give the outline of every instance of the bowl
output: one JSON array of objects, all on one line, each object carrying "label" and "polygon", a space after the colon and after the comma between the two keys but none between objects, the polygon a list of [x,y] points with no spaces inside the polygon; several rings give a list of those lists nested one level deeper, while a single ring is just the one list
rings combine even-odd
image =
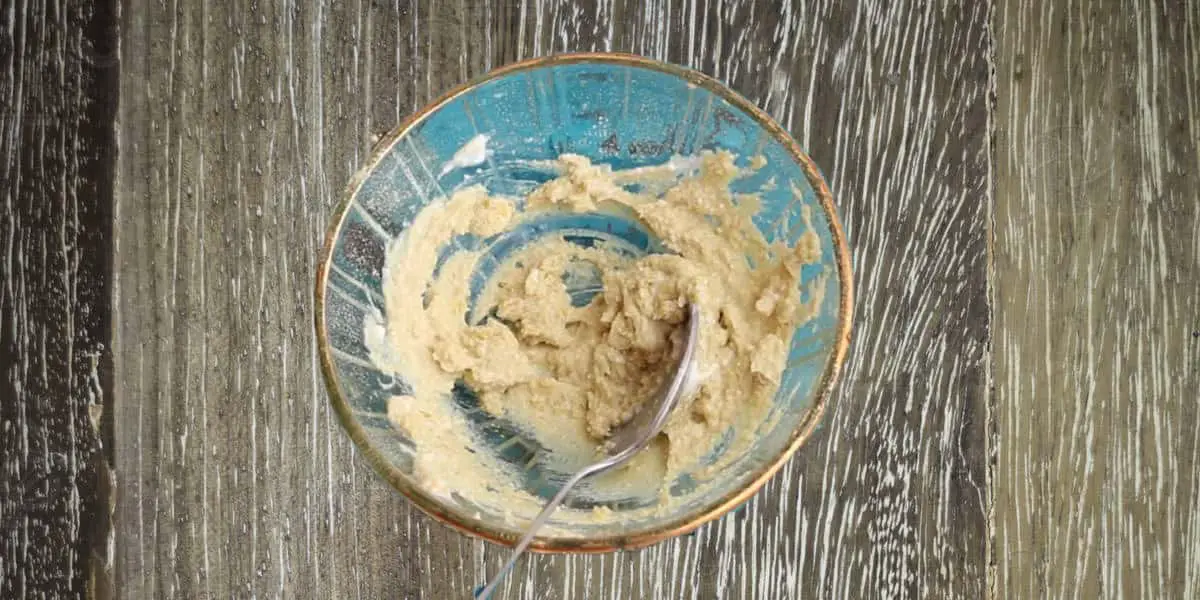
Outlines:
[{"label": "bowl", "polygon": [[448,93],[410,117],[377,144],[365,166],[353,177],[331,222],[316,281],[316,329],[321,366],[333,405],[346,431],[379,474],[426,513],[469,534],[504,544],[514,543],[536,511],[539,499],[548,498],[566,475],[536,461],[538,440],[519,428],[480,409],[461,385],[444,408],[470,429],[471,447],[450,449],[503,462],[521,472],[520,483],[534,502],[500,508],[456,490],[434,489],[415,473],[417,444],[388,420],[388,398],[406,391],[405,373],[386,372],[372,358],[371,337],[384,320],[384,265],[389,245],[432,200],[468,185],[480,184],[498,194],[522,195],[550,177],[539,166],[570,152],[622,169],[663,164],[709,150],[729,150],[741,165],[759,155],[767,161],[754,175],[734,182],[733,191],[762,190],[762,208],[753,220],[768,240],[797,241],[805,205],[821,245],[821,261],[804,267],[804,280],[826,274],[826,297],[815,317],[796,329],[790,341],[787,364],[768,417],[753,433],[751,444],[735,455],[712,457],[724,466],[704,475],[684,474],[666,485],[670,502],[656,507],[622,498],[581,499],[531,545],[532,550],[547,552],[599,552],[641,547],[690,531],[736,507],[762,486],[810,436],[826,407],[849,345],[851,317],[851,273],[848,247],[827,185],[815,164],[790,136],[761,110],[714,79],[688,69],[635,56],[607,53],[560,55],[524,61],[493,71]]}]

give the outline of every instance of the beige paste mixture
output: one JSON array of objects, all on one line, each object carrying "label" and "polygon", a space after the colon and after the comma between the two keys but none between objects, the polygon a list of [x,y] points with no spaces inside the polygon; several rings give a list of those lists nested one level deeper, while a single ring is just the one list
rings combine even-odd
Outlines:
[{"label": "beige paste mixture", "polygon": [[[413,394],[391,399],[388,416],[418,444],[416,476],[436,491],[478,486],[488,467],[445,468],[446,446],[462,443],[466,423],[450,406],[451,387],[460,378],[476,391],[485,410],[530,427],[547,446],[562,451],[595,452],[612,429],[630,418],[656,389],[680,351],[687,302],[698,303],[702,317],[698,349],[699,388],[672,416],[657,447],[666,460],[655,470],[657,480],[696,468],[729,428],[750,431],[764,419],[780,382],[793,330],[816,314],[824,297],[825,277],[812,280],[808,302],[801,302],[801,266],[820,261],[821,248],[805,206],[803,216],[808,227],[795,246],[767,242],[751,221],[759,206],[757,194],[732,194],[729,183],[752,170],[738,168],[731,153],[701,154],[698,169],[636,193],[626,185],[637,177],[571,154],[558,158],[559,177],[540,186],[523,199],[492,196],[481,186],[467,187],[425,208],[388,251],[385,276],[386,350],[377,357],[411,382]],[[610,212],[638,220],[672,252],[633,258],[602,245],[586,248],[550,235],[517,251],[491,278],[471,311],[469,281],[483,252],[458,251],[437,268],[439,252],[461,234],[491,237],[545,211]],[[567,290],[572,278],[598,274],[603,288],[586,306],[573,307]]]}]

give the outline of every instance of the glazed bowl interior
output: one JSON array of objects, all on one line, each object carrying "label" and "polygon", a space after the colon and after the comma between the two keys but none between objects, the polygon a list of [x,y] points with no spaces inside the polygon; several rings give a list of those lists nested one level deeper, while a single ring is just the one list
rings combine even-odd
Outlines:
[{"label": "glazed bowl interior", "polygon": [[[406,389],[405,373],[384,372],[374,365],[364,332],[387,321],[383,290],[387,249],[424,206],[466,185],[481,184],[494,193],[520,197],[554,175],[545,165],[563,153],[575,153],[618,169],[661,164],[717,148],[731,151],[741,166],[757,155],[766,158],[766,167],[734,183],[734,192],[764,191],[755,223],[768,239],[795,243],[804,230],[802,206],[811,206],[812,224],[821,241],[822,261],[803,268],[805,281],[827,274],[826,296],[816,317],[796,330],[791,340],[789,359],[769,416],[753,435],[754,442],[738,456],[723,456],[720,444],[710,458],[726,465],[709,475],[685,474],[668,483],[670,503],[651,511],[646,497],[590,497],[585,493],[571,499],[576,510],[604,506],[586,518],[572,518],[570,509],[533,546],[539,550],[599,551],[640,546],[684,532],[727,511],[753,493],[810,434],[823,409],[848,344],[850,298],[848,253],[829,193],[817,169],[784,132],[753,106],[714,80],[681,68],[622,55],[570,55],[526,62],[497,71],[450,93],[407,121],[385,139],[348,188],[345,200],[334,218],[317,283],[319,349],[331,397],[344,426],[377,470],[393,485],[427,512],[471,534],[511,542],[533,516],[536,505],[497,507],[479,499],[429,489],[413,472],[416,444],[388,421],[387,400]],[[534,499],[549,497],[566,474],[538,462],[536,435],[478,408],[467,389],[447,400],[471,428],[472,454],[482,453],[521,472],[520,483]],[[487,151],[464,162],[462,148],[473,140]]]}]

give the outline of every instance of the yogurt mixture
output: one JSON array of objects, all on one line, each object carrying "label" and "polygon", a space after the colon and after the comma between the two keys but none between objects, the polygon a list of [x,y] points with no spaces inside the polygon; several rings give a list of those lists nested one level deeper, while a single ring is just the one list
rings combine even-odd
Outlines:
[{"label": "yogurt mixture", "polygon": [[[468,424],[452,408],[451,389],[460,380],[477,393],[482,408],[532,431],[553,452],[594,455],[608,434],[649,401],[681,350],[687,302],[698,303],[701,315],[697,362],[700,383],[694,395],[678,406],[653,450],[637,458],[655,486],[703,466],[704,459],[731,429],[751,433],[766,416],[784,370],[792,331],[817,314],[824,295],[825,276],[801,282],[801,267],[821,259],[821,248],[806,205],[802,216],[807,228],[795,246],[767,242],[751,219],[760,206],[757,195],[731,193],[730,183],[763,163],[740,169],[729,152],[704,153],[683,176],[662,178],[673,169],[618,171],[571,154],[557,160],[558,176],[523,198],[493,197],[481,186],[467,187],[426,207],[389,249],[385,269],[386,336],[373,358],[406,378],[413,393],[389,401],[388,417],[417,443],[416,476],[432,491],[466,490],[487,482],[489,493],[513,484],[497,480],[488,465],[462,451]],[[666,252],[637,256],[602,243],[586,246],[549,234],[510,253],[471,302],[471,281],[487,251],[458,251],[440,260],[445,248],[463,235],[490,239],[530,219],[562,212],[618,214],[639,223],[665,246]],[[453,455],[477,464],[446,465]],[[801,285],[809,286],[808,301],[801,301]],[[640,179],[662,185],[628,185]],[[596,293],[581,298],[579,289]]]}]

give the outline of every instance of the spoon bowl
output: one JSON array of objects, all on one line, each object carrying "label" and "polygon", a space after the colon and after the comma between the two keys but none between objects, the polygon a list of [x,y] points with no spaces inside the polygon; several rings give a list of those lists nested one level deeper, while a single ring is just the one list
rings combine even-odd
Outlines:
[{"label": "spoon bowl", "polygon": [[512,554],[504,566],[477,597],[486,600],[534,539],[537,533],[574,487],[587,478],[610,470],[628,462],[660,433],[679,402],[696,389],[696,347],[698,343],[700,316],[698,305],[690,303],[687,315],[685,341],[678,360],[654,396],[644,403],[630,420],[614,429],[605,444],[608,453],[607,457],[580,470],[568,480],[535,518],[515,546]]},{"label": "spoon bowl", "polygon": [[[346,433],[379,476],[422,511],[465,534],[510,545],[567,479],[594,459],[594,442],[583,428],[554,427],[545,437],[502,415],[486,411],[468,386],[457,386],[446,402],[431,407],[457,436],[453,443],[422,444],[390,420],[387,409],[392,398],[412,393],[412,373],[380,367],[373,354],[387,323],[385,260],[390,244],[408,230],[415,216],[437,199],[467,186],[482,185],[490,194],[519,198],[557,175],[541,167],[570,152],[619,170],[670,165],[708,150],[728,150],[742,167],[766,159],[760,170],[730,186],[733,193],[758,193],[761,207],[753,221],[767,242],[794,246],[804,231],[819,235],[820,263],[803,266],[802,280],[826,279],[824,299],[813,319],[782,340],[788,349],[787,363],[765,421],[739,424],[725,432],[699,463],[664,481],[654,475],[664,465],[642,452],[626,469],[584,482],[528,547],[532,552],[589,553],[641,548],[690,532],[728,512],[754,494],[807,441],[828,405],[850,341],[852,281],[850,255],[831,193],[817,166],[778,123],[720,82],[690,69],[625,54],[591,53],[542,57],[499,68],[453,90],[411,115],[380,140],[346,188],[341,203],[330,217],[325,246],[318,260],[314,314],[318,356],[333,411]],[[628,249],[632,257],[660,251],[634,221],[605,214],[573,215],[537,226],[588,233],[608,249]],[[420,472],[420,457],[479,470],[478,485],[463,488],[438,485]],[[486,137],[486,152],[458,156],[482,137]],[[582,451],[570,452],[576,439]]]}]

